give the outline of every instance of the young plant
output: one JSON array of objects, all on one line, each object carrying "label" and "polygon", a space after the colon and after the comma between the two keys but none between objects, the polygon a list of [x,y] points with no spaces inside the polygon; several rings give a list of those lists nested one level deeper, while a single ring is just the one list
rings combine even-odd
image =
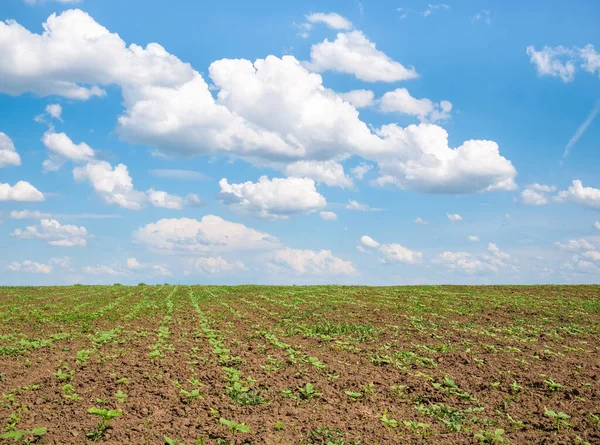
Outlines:
[{"label": "young plant", "polygon": [[128,397],[128,395],[119,389],[115,395],[119,402],[120,404],[125,403],[125,402]]},{"label": "young plant", "polygon": [[504,429],[495,429],[493,433],[483,430],[479,434],[474,434],[474,438],[478,440],[483,443],[487,443],[491,444],[498,443],[504,443],[504,437],[503,439]]},{"label": "young plant", "polygon": [[355,401],[363,396],[363,394],[359,392],[345,391],[343,392],[354,401]]},{"label": "young plant", "polygon": [[185,443],[184,442],[180,442],[175,439],[172,439],[165,435],[163,437],[165,445],[185,445]]},{"label": "young plant", "polygon": [[238,432],[246,433],[250,433],[251,431],[249,427],[242,423],[236,423],[238,422],[228,420],[222,417],[220,419],[220,423],[229,428],[231,433],[235,435]]},{"label": "young plant", "polygon": [[396,428],[399,424],[397,420],[393,419],[387,417],[387,410],[384,410],[380,419],[386,426],[388,429],[391,428]]},{"label": "young plant", "polygon": [[93,442],[97,442],[104,434],[109,427],[109,422],[113,419],[117,417],[122,416],[122,412],[118,410],[109,410],[92,407],[88,409],[88,413],[94,415],[101,417],[101,421],[95,429],[90,431],[86,434]]},{"label": "young plant", "polygon": [[556,412],[552,410],[548,410],[545,406],[544,410],[544,414],[552,419],[556,422],[556,428],[558,431],[562,427],[569,427],[572,425],[567,421],[572,417],[564,412]]},{"label": "young plant", "polygon": [[31,444],[36,442],[42,438],[46,434],[47,428],[43,427],[40,427],[29,430],[16,430],[5,433],[0,435],[0,439],[11,439],[15,442],[23,441],[23,443],[27,444]]},{"label": "young plant", "polygon": [[297,388],[300,393],[300,399],[305,400],[311,400],[311,399],[320,397],[321,393],[318,393],[314,387],[311,383],[307,383],[304,387],[299,387]]}]

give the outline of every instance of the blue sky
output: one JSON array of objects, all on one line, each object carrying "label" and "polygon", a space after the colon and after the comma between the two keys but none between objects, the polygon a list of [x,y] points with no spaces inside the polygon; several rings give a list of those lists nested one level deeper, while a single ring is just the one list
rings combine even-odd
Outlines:
[{"label": "blue sky", "polygon": [[190,1],[7,0],[0,6],[0,237],[0,285],[134,282],[415,284],[424,283],[597,283],[600,272],[600,180],[598,169],[600,59],[597,27],[600,11],[596,1],[565,2],[467,1],[442,3],[381,1],[255,2],[223,1],[209,7]]}]

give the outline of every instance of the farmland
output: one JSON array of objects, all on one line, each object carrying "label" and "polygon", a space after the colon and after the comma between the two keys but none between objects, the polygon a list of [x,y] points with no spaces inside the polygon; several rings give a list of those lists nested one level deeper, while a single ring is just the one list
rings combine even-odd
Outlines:
[{"label": "farmland", "polygon": [[600,286],[468,286],[372,287],[171,286],[0,287],[0,443],[81,444],[97,442],[107,444],[369,444],[428,443],[444,444],[497,443],[600,444]]}]

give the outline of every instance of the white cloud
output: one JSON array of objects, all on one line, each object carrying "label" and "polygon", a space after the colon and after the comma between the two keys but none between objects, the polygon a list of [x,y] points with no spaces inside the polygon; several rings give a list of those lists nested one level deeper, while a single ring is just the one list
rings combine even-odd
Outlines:
[{"label": "white cloud", "polygon": [[361,163],[361,164],[351,169],[352,174],[359,180],[362,180],[367,173],[373,169],[373,166],[369,164],[365,163]]},{"label": "white cloud", "polygon": [[491,11],[484,9],[479,11],[473,16],[472,21],[472,22],[476,22],[481,21],[488,25],[490,25],[492,20],[491,17]]},{"label": "white cloud", "polygon": [[452,222],[456,222],[464,220],[460,214],[453,214],[447,213],[446,215],[449,221],[450,220]]},{"label": "white cloud", "polygon": [[0,131],[0,168],[8,166],[17,166],[21,165],[21,160],[10,137],[4,133]]},{"label": "white cloud", "polygon": [[71,262],[71,258],[67,256],[60,258],[53,258],[49,261],[51,265],[56,265],[61,268],[70,268]]},{"label": "white cloud", "polygon": [[326,206],[326,199],[316,191],[314,180],[307,178],[274,178],[270,181],[266,176],[262,176],[257,183],[248,182],[237,184],[229,184],[226,178],[221,179],[219,183],[220,189],[219,198],[222,202],[243,214],[264,218],[277,219],[287,219],[290,215],[311,213]]},{"label": "white cloud", "polygon": [[426,98],[422,99],[417,99],[411,96],[406,88],[399,88],[395,90],[387,92],[383,95],[380,101],[379,107],[382,112],[390,113],[395,112],[415,116],[423,122],[435,122],[441,120],[449,119],[452,108],[452,103],[443,99],[440,103],[435,103]]},{"label": "white cloud", "polygon": [[266,250],[280,247],[281,245],[278,239],[270,235],[247,227],[242,224],[233,223],[213,215],[206,215],[200,221],[188,218],[172,219],[162,219],[139,228],[134,234],[134,240],[154,250],[161,251],[168,253],[173,252],[205,253],[210,252],[223,252],[237,250]]},{"label": "white cloud", "polygon": [[475,242],[479,242],[480,240],[481,239],[477,236],[471,235],[467,237],[469,241]]},{"label": "white cloud", "polygon": [[337,220],[337,215],[335,212],[327,211],[321,211],[320,213],[320,217],[324,220],[330,221],[334,221]]},{"label": "white cloud", "polygon": [[15,229],[10,236],[26,239],[30,239],[35,238],[45,240],[49,245],[65,247],[82,247],[86,246],[89,235],[85,227],[72,225],[61,225],[57,220],[51,219],[42,219],[39,226],[28,226],[24,229]]},{"label": "white cloud", "polygon": [[51,129],[43,135],[42,142],[49,151],[49,158],[43,162],[43,166],[46,171],[55,171],[61,168],[66,160],[70,160],[74,162],[87,162],[91,161],[95,158],[96,153],[90,146],[83,142],[76,144],[64,133],[56,133]]},{"label": "white cloud", "polygon": [[535,183],[527,186],[521,193],[522,202],[526,205],[544,205],[548,203],[548,198],[547,193],[554,192],[556,191],[556,187]]},{"label": "white cloud", "polygon": [[448,5],[444,4],[429,4],[427,8],[422,14],[425,17],[427,17],[437,10],[449,10],[450,8]]},{"label": "white cloud", "polygon": [[368,204],[360,203],[355,200],[350,200],[349,199],[348,204],[346,204],[344,208],[348,210],[359,211],[367,212],[370,211],[380,211],[384,209],[370,207]]},{"label": "white cloud", "polygon": [[561,191],[553,198],[558,202],[574,202],[595,210],[600,210],[600,189],[589,187],[583,187],[581,180],[573,180],[571,186],[565,191]]},{"label": "white cloud", "polygon": [[79,182],[87,181],[91,184],[95,191],[106,204],[115,204],[121,207],[132,210],[138,210],[142,208],[147,196],[143,193],[134,189],[132,179],[129,175],[127,167],[123,164],[119,164],[113,168],[106,160],[97,162],[89,163],[82,167],[76,167],[73,171],[74,179]]},{"label": "white cloud", "polygon": [[345,93],[341,93],[340,96],[345,100],[351,104],[357,109],[371,106],[375,103],[374,100],[374,93],[370,90],[360,89],[358,90],[353,90]]},{"label": "white cloud", "polygon": [[[162,208],[173,209],[183,209],[184,205],[184,199],[180,197],[175,195],[169,194],[163,191],[158,191],[151,188],[147,191],[147,195],[150,202],[153,206]],[[199,197],[195,196],[194,199]]]},{"label": "white cloud", "polygon": [[202,274],[209,275],[225,274],[245,270],[246,268],[242,261],[229,262],[220,256],[216,257],[203,257],[186,260],[186,263],[188,267],[187,274],[191,273],[189,268]]},{"label": "white cloud", "polygon": [[46,113],[53,118],[62,122],[62,106],[59,104],[48,104],[45,109]]},{"label": "white cloud", "polygon": [[10,271],[17,272],[37,273],[50,274],[53,268],[51,264],[43,264],[28,260],[21,262],[14,262],[10,263],[7,267]]},{"label": "white cloud", "polygon": [[74,179],[79,182],[85,181],[90,183],[96,192],[105,203],[112,204],[131,210],[141,210],[147,202],[156,207],[171,209],[181,209],[188,203],[192,206],[197,206],[201,204],[201,200],[195,195],[189,194],[185,200],[181,197],[151,188],[145,193],[135,189],[127,167],[123,164],[119,164],[113,168],[110,163],[103,161],[88,162],[85,166],[74,168],[73,173]]},{"label": "white cloud", "polygon": [[[260,166],[269,166],[285,171],[286,165],[299,161],[342,161],[354,155],[378,163],[381,173],[378,184],[390,184],[423,192],[446,193],[477,193],[514,189],[516,172],[511,163],[500,155],[497,144],[491,141],[468,141],[456,149],[448,148],[448,136],[444,129],[428,124],[403,128],[393,124],[373,129],[360,120],[357,109],[335,92],[323,86],[321,75],[307,71],[293,56],[269,57],[252,62],[244,59],[214,61],[208,72],[217,92],[215,99],[202,75],[155,43],[143,48],[134,44],[128,45],[116,34],[110,32],[82,11],[66,11],[48,18],[42,35],[34,34],[15,22],[0,23],[0,52],[5,56],[0,63],[0,75],[5,81],[0,88],[4,93],[19,94],[28,91],[43,95],[54,94],[83,99],[103,92],[99,86],[116,85],[121,88],[125,110],[118,120],[117,132],[124,141],[155,147],[160,154],[186,156],[221,154],[242,158]],[[417,76],[414,70],[405,68],[382,53],[360,33],[339,34],[335,42],[324,42],[312,48],[317,56],[329,46],[338,59],[327,59],[322,62],[341,63],[340,70],[359,70],[360,76],[376,80],[392,80]]]},{"label": "white cloud", "polygon": [[52,215],[48,213],[44,213],[39,211],[23,210],[21,211],[11,211],[10,216],[11,219],[19,219],[17,220],[26,219],[48,219],[52,218]]},{"label": "white cloud", "polygon": [[600,230],[600,221],[595,221],[594,226],[595,229]]},{"label": "white cloud", "polygon": [[93,96],[101,96],[106,93],[97,84],[142,85],[175,85],[193,76],[193,69],[168,53],[160,45],[153,43],[144,48],[137,45],[126,46],[122,39],[94,21],[88,14],[80,10],[66,10],[59,15],[53,14],[45,21],[43,34],[33,34],[15,21],[0,22],[0,51],[3,55],[0,65],[0,75],[3,79],[1,90],[14,95],[29,91],[41,95],[59,95],[73,99],[85,100]]},{"label": "white cloud", "polygon": [[595,250],[591,250],[583,253],[583,257],[584,256],[595,261],[600,261],[600,252],[599,252]]},{"label": "white cloud", "polygon": [[319,251],[294,249],[286,248],[275,252],[273,256],[273,263],[270,263],[270,268],[274,271],[281,272],[290,271],[295,274],[302,275],[353,275],[357,272],[351,261],[345,261],[335,256],[328,250],[323,250]]},{"label": "white cloud", "polygon": [[586,239],[582,238],[578,240],[571,239],[566,243],[555,242],[555,245],[560,248],[572,252],[578,252],[591,251],[595,250],[595,246]]},{"label": "white cloud", "polygon": [[380,246],[380,243],[379,243],[372,238],[368,236],[364,235],[365,236],[362,236],[360,240],[362,244],[368,247],[376,248]]},{"label": "white cloud", "polygon": [[478,140],[468,140],[454,150],[448,146],[448,133],[443,128],[432,124],[422,123],[402,128],[394,124],[385,125],[376,132],[385,140],[385,150],[377,154],[377,158],[381,176],[373,182],[379,185],[393,184],[401,188],[406,188],[428,193],[482,193],[499,190],[513,190],[517,188],[514,180],[517,172],[512,163],[500,155],[498,146],[494,141]]},{"label": "white cloud", "polygon": [[285,172],[288,176],[297,177],[304,177],[313,179],[319,183],[323,183],[329,186],[335,186],[343,188],[352,188],[354,185],[352,179],[346,176],[342,165],[332,160],[328,161],[299,161],[287,165]]},{"label": "white cloud", "polygon": [[306,16],[307,21],[312,24],[319,23],[323,23],[328,27],[332,29],[339,30],[349,30],[353,28],[352,22],[351,22],[342,16],[336,13],[313,13]]},{"label": "white cloud", "polygon": [[0,183],[0,202],[5,201],[30,202],[35,202],[44,201],[44,195],[42,193],[29,183],[25,181],[19,181],[13,186],[6,183]]},{"label": "white cloud", "polygon": [[128,258],[125,265],[128,270],[135,271],[150,271],[153,276],[172,276],[173,274],[165,267],[161,265],[150,264],[146,263],[141,263],[135,258]]},{"label": "white cloud", "polygon": [[381,244],[369,236],[363,235],[360,240],[362,244],[368,247],[376,249],[380,255],[379,261],[384,264],[392,262],[407,264],[415,264],[421,262],[422,258],[422,253],[420,252],[413,251],[397,243],[387,244]]},{"label": "white cloud", "polygon": [[351,74],[364,81],[371,82],[393,82],[416,78],[418,74],[413,67],[407,68],[393,60],[384,53],[376,48],[375,44],[367,39],[362,32],[357,30],[346,33],[338,33],[335,40],[331,42],[327,39],[320,43],[313,45],[311,49],[311,61],[305,64],[309,69],[319,72],[330,70]]},{"label": "white cloud", "polygon": [[528,46],[525,52],[530,56],[530,60],[536,67],[537,72],[539,76],[545,76],[560,77],[563,82],[570,82],[574,79],[575,71],[575,67],[572,58],[574,54],[573,50],[563,46],[553,47],[544,46],[540,51],[536,51],[535,46]]},{"label": "white cloud", "polygon": [[200,207],[204,205],[204,201],[196,194],[191,193],[187,195],[186,196],[184,200],[184,205],[188,207]]},{"label": "white cloud", "polygon": [[207,176],[199,172],[189,170],[181,169],[154,169],[149,171],[149,173],[160,178],[185,181],[187,180],[192,181],[197,181],[209,179]]},{"label": "white cloud", "polygon": [[420,224],[422,225],[427,224],[429,223],[420,217],[418,217],[412,222],[415,222],[416,224]]},{"label": "white cloud", "polygon": [[592,74],[596,72],[600,73],[600,55],[595,49],[594,45],[588,44],[583,48],[579,48],[579,57],[582,59],[583,63],[582,67]]},{"label": "white cloud", "polygon": [[436,259],[432,260],[433,263],[441,264],[451,270],[460,271],[471,274],[497,272],[501,268],[510,268],[515,271],[518,270],[511,259],[510,255],[502,251],[493,243],[488,243],[487,251],[490,253],[477,256],[467,252],[458,252],[446,251],[439,255]]}]

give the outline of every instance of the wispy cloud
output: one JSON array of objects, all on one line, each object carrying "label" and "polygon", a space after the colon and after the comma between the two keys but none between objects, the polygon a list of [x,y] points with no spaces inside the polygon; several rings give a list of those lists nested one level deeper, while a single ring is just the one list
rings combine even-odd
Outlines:
[{"label": "wispy cloud", "polygon": [[481,21],[488,25],[490,25],[492,20],[491,17],[491,11],[485,9],[478,11],[473,17],[472,22],[477,22]]},{"label": "wispy cloud", "polygon": [[569,141],[566,146],[562,158],[564,159],[568,156],[570,152],[573,147],[585,132],[591,123],[600,111],[600,101],[597,101],[595,105],[585,120],[578,128],[575,133]]}]

